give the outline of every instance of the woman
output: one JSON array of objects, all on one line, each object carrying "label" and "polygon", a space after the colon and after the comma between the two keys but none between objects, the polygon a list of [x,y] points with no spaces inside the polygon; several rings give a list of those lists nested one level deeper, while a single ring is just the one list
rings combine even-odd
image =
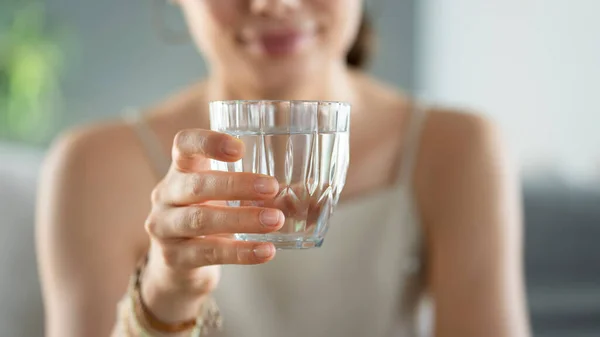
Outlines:
[{"label": "woman", "polygon": [[[143,336],[142,328],[154,336],[191,336],[191,323],[214,295],[224,317],[223,336],[418,336],[422,320],[434,336],[489,337],[528,336],[528,330],[523,287],[519,189],[492,124],[475,115],[439,108],[423,108],[393,88],[363,73],[367,29],[360,0],[337,1],[325,0],[179,0],[194,39],[209,65],[210,76],[146,112],[132,124],[117,122],[81,128],[65,134],[50,150],[41,184],[38,215],[38,250],[47,315],[47,337]],[[209,131],[207,102],[228,99],[279,99],[340,100],[352,102],[351,161],[344,190],[323,248],[297,252],[276,252],[271,244],[231,241],[211,234],[274,231],[284,223],[281,211],[258,208],[229,208],[205,202],[211,200],[267,199],[273,197],[278,185],[272,178],[248,174],[239,175],[202,170],[208,158],[233,162],[243,154],[243,146],[231,137]],[[139,296],[128,302],[128,281],[146,255],[138,284]],[[420,302],[433,304],[420,311]]]}]

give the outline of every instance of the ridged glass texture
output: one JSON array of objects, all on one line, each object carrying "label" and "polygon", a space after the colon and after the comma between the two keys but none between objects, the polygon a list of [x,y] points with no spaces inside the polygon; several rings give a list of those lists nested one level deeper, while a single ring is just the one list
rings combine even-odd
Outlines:
[{"label": "ridged glass texture", "polygon": [[243,141],[245,145],[245,153],[242,159],[231,164],[212,160],[212,168],[216,170],[235,172],[249,172],[270,175],[278,180],[280,187],[279,193],[273,200],[263,201],[229,201],[229,206],[254,206],[275,207],[283,211],[286,218],[285,223],[280,231],[269,234],[253,234],[239,233],[234,236],[239,240],[273,242],[278,249],[291,248],[308,248],[321,246],[328,228],[328,222],[335,208],[345,183],[349,159],[349,130],[350,104],[341,102],[307,101],[217,101],[210,103],[210,113],[211,129],[232,135]]}]

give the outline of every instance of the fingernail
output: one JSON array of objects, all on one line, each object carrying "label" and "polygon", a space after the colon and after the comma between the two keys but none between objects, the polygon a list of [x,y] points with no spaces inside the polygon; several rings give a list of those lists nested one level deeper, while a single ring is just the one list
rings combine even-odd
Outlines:
[{"label": "fingernail", "polygon": [[241,150],[241,142],[238,140],[229,139],[225,141],[224,141],[222,145],[222,152],[230,156],[237,156],[240,154]]},{"label": "fingernail", "polygon": [[256,257],[262,259],[268,258],[272,256],[274,252],[272,246],[269,244],[265,244],[255,247],[253,251]]},{"label": "fingernail", "polygon": [[278,183],[272,178],[258,178],[255,182],[255,189],[258,193],[269,194],[274,193],[277,191],[278,187]]},{"label": "fingernail", "polygon": [[260,220],[263,225],[268,226],[274,226],[278,225],[280,216],[280,211],[272,209],[269,209],[261,211],[260,216]]}]

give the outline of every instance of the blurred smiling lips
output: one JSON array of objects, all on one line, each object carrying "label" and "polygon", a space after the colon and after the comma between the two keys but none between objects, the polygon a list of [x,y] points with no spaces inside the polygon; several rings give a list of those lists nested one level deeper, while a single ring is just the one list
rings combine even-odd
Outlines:
[{"label": "blurred smiling lips", "polygon": [[281,28],[257,31],[253,34],[249,34],[246,39],[243,39],[245,43],[249,46],[251,50],[257,53],[273,57],[292,55],[302,50],[315,35],[315,30],[312,25],[307,24],[300,28]]},{"label": "blurred smiling lips", "polygon": [[281,33],[273,33],[265,34],[259,37],[258,41],[263,52],[266,54],[274,56],[279,56],[293,53],[297,50],[299,50],[304,40],[308,38],[306,35],[300,32],[292,31]]}]

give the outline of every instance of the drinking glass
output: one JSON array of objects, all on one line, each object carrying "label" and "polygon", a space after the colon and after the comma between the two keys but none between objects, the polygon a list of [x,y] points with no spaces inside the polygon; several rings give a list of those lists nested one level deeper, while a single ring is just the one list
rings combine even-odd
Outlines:
[{"label": "drinking glass", "polygon": [[285,216],[285,223],[280,230],[267,234],[234,233],[236,240],[267,242],[272,242],[277,249],[294,249],[320,247],[323,243],[329,224],[329,220],[333,213],[345,183],[349,159],[349,136],[350,104],[343,102],[321,101],[304,101],[264,100],[250,101],[236,100],[210,102],[210,121],[212,130],[235,136],[245,144],[245,152],[243,158],[236,162],[229,163],[212,160],[212,169],[231,172],[248,172],[273,176],[279,181],[280,190],[272,200],[260,201],[231,200],[227,202],[229,206],[249,206],[272,207],[280,209]]}]

